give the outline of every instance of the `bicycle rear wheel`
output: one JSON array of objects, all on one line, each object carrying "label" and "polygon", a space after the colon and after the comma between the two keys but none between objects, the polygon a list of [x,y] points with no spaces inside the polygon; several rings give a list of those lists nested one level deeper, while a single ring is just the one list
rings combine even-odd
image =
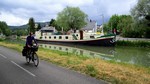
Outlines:
[{"label": "bicycle rear wheel", "polygon": [[39,63],[39,59],[37,54],[35,53],[34,52],[34,57],[33,61],[35,66],[37,67]]},{"label": "bicycle rear wheel", "polygon": [[26,56],[26,62],[29,64],[31,60],[32,59],[28,56]]}]

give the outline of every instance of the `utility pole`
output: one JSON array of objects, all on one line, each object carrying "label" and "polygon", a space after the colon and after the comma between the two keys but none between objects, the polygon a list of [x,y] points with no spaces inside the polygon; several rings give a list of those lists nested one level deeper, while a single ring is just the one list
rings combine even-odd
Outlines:
[{"label": "utility pole", "polygon": [[102,35],[104,35],[103,29],[104,23],[104,15],[103,14],[99,15],[102,16]]},{"label": "utility pole", "polygon": [[102,13],[102,18],[103,24],[104,26],[104,15]]}]

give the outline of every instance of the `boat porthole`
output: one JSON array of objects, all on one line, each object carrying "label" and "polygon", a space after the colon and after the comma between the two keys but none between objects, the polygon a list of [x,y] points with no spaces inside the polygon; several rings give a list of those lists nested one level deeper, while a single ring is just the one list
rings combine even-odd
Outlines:
[{"label": "boat porthole", "polygon": [[54,39],[56,39],[56,36],[54,36]]},{"label": "boat porthole", "polygon": [[68,36],[66,36],[66,39],[68,39]]},{"label": "boat porthole", "polygon": [[59,39],[62,39],[62,36],[59,36]]}]

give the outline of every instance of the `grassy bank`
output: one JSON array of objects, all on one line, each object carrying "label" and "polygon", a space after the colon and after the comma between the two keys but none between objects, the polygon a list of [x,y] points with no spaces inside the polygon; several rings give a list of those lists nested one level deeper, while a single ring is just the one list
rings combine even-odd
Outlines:
[{"label": "grassy bank", "polygon": [[[39,57],[43,60],[45,60],[58,65],[61,66],[77,71],[81,73],[87,74],[98,79],[101,79],[109,82],[115,84],[149,84],[150,82],[150,69],[126,64],[121,64],[113,62],[106,61],[96,58],[90,58],[83,56],[79,56],[69,53],[68,53],[57,51],[46,49],[40,48],[38,52]],[[2,41],[1,40],[0,45],[3,46],[14,49],[20,52],[22,51],[23,45],[22,44],[18,44],[11,42]]]},{"label": "grassy bank", "polygon": [[142,41],[126,41],[122,40],[124,41],[118,41],[116,42],[116,46],[126,46],[139,47],[143,47],[150,48],[150,42]]}]

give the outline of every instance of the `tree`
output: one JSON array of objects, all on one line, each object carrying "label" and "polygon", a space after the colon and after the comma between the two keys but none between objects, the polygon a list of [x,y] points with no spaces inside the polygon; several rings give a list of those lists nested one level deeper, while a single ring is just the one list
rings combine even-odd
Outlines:
[{"label": "tree", "polygon": [[119,17],[119,21],[117,27],[117,29],[121,32],[123,32],[132,28],[133,20],[131,16],[129,15],[120,15]]},{"label": "tree", "polygon": [[26,28],[14,28],[13,30],[12,28],[12,33],[13,35],[22,36],[28,35],[28,32]]},{"label": "tree", "polygon": [[59,31],[61,31],[62,30],[60,26],[58,24],[55,19],[51,19],[49,26],[53,26],[54,27]]},{"label": "tree", "polygon": [[50,24],[49,22],[49,26],[53,26],[54,28],[55,24],[55,19],[51,19]]},{"label": "tree", "polygon": [[150,38],[150,33],[149,35],[150,31],[150,28],[149,23],[150,25],[150,20],[148,19],[150,15],[150,0],[138,0],[138,1],[137,5],[133,8],[131,10],[131,14],[134,19],[135,25],[139,25],[135,27],[139,28],[138,29],[142,30],[141,33],[143,33],[144,36]]},{"label": "tree", "polygon": [[136,21],[144,20],[145,18],[143,17],[147,17],[145,16],[150,15],[150,7],[149,3],[150,5],[150,0],[138,0],[138,1],[137,5],[133,8],[131,10],[131,14],[135,20]]},{"label": "tree", "polygon": [[146,15],[145,19],[148,20],[148,25],[150,28],[150,15]]},{"label": "tree", "polygon": [[119,22],[119,15],[115,15],[117,14],[113,15],[112,16],[109,21],[108,24],[108,25],[110,29],[110,30],[114,30],[115,27],[117,30],[117,26]]},{"label": "tree", "polygon": [[86,25],[85,19],[87,18],[87,15],[78,8],[80,7],[68,7],[64,8],[64,10],[62,12],[58,13],[57,20],[56,20],[58,25],[61,27],[63,27],[63,30],[66,31],[70,30],[71,29],[75,29],[73,30],[79,29]]},{"label": "tree", "polygon": [[[109,24],[103,24],[103,31],[106,33],[111,33],[111,30],[109,26],[107,25]],[[97,30],[100,31],[102,30]]]},{"label": "tree", "polygon": [[7,36],[11,35],[11,31],[8,26],[6,22],[0,21],[0,27],[1,33],[2,33]]},{"label": "tree", "polygon": [[28,28],[28,32],[32,32],[35,33],[35,23],[33,18],[30,18],[28,23],[29,27]]},{"label": "tree", "polygon": [[37,26],[37,31],[38,31],[42,28],[40,24],[40,22]]},{"label": "tree", "polygon": [[119,23],[117,27],[119,30],[120,28],[121,35],[125,37],[141,37],[141,33],[134,28],[133,25],[134,27],[133,18],[129,15],[121,15],[120,18]]},{"label": "tree", "polygon": [[133,20],[131,16],[129,15],[115,15],[117,14],[113,15],[112,16],[109,21],[108,24],[106,24],[104,25],[105,29],[104,27],[105,31],[107,31],[108,32],[109,30],[109,34],[111,30],[112,31],[115,29],[113,28],[117,29],[117,34],[120,33],[122,33],[123,36],[128,36],[126,35],[128,31],[129,32],[130,30],[134,30],[132,28]]}]

